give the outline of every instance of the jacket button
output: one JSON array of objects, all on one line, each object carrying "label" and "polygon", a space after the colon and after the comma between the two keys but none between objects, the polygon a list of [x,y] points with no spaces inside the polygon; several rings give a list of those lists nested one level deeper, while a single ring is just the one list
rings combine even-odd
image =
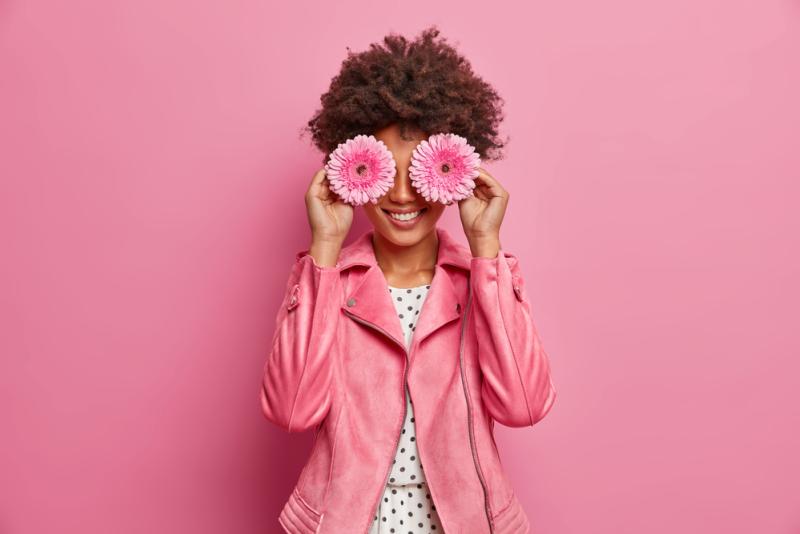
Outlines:
[{"label": "jacket button", "polygon": [[513,288],[516,297],[519,301],[523,301],[523,297],[520,286],[518,285],[514,285]]},{"label": "jacket button", "polygon": [[298,305],[299,301],[298,295],[300,288],[299,284],[294,284],[291,290],[291,295],[289,301],[287,305],[287,309],[290,310],[294,309]]},{"label": "jacket button", "polygon": [[354,306],[356,303],[356,302],[355,298],[349,298],[347,302],[347,306],[350,307]]}]

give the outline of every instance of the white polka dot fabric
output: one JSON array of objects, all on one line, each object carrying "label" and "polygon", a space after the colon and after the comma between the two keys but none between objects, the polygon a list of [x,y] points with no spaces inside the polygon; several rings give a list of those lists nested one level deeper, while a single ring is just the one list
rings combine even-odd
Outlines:
[{"label": "white polka dot fabric", "polygon": [[[406,386],[406,416],[389,478],[374,517],[369,534],[395,534],[442,533],[443,531],[424,476],[423,467],[419,459],[416,443],[414,414],[410,396]],[[410,288],[388,287],[404,332],[406,347],[410,347],[417,321],[430,285],[426,284]]]}]

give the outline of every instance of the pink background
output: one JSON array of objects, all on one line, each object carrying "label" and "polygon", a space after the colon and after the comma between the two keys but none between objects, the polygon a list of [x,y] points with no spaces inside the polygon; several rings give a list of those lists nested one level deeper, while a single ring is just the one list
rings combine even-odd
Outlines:
[{"label": "pink background", "polygon": [[[503,460],[537,533],[546,534],[795,534],[800,533],[800,348],[798,340],[798,179],[800,175],[800,2],[796,0],[707,0],[508,3],[194,2],[171,0],[46,2],[13,0],[0,3],[0,280],[0,531],[4,534],[77,533],[278,533],[277,516],[310,452],[311,435],[283,433],[262,418],[257,396],[268,343],[293,254],[309,243],[302,195],[322,155],[297,136],[350,47],[360,51],[392,29],[411,36],[435,22],[508,101],[502,133],[512,136],[506,160],[486,166],[512,193],[502,244],[521,258],[543,341],[550,354],[559,397],[548,417],[533,429],[496,428]],[[461,233],[456,210],[448,210],[442,225]],[[354,233],[368,228],[360,213]]]}]

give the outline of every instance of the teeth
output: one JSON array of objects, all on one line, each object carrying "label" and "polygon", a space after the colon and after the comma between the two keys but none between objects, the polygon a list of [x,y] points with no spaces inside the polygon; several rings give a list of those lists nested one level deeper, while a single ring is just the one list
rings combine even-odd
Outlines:
[{"label": "teeth", "polygon": [[407,221],[413,219],[418,216],[421,212],[421,210],[417,210],[417,211],[404,214],[400,214],[389,212],[389,214],[392,218],[403,221]]}]

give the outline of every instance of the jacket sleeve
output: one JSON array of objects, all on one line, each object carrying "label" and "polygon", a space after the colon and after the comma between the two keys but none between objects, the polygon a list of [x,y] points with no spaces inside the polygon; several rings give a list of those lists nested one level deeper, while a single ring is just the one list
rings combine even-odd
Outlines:
[{"label": "jacket sleeve", "polygon": [[337,330],[340,307],[341,283],[338,265],[334,267],[319,266],[307,249],[297,254],[289,276],[283,300],[278,312],[271,344],[271,349],[264,367],[262,386],[260,395],[262,410],[266,418],[288,432],[300,432],[318,425],[326,416],[331,404],[334,361],[338,357]]},{"label": "jacket sleeve", "polygon": [[533,426],[548,413],[554,402],[556,393],[551,376],[549,358],[542,345],[532,317],[532,309],[527,297],[518,259],[501,248],[496,258],[472,257],[471,262],[471,272],[470,281],[473,298],[473,311],[478,343],[478,358],[483,377],[481,393],[482,399],[491,416],[501,424],[511,427]]}]

